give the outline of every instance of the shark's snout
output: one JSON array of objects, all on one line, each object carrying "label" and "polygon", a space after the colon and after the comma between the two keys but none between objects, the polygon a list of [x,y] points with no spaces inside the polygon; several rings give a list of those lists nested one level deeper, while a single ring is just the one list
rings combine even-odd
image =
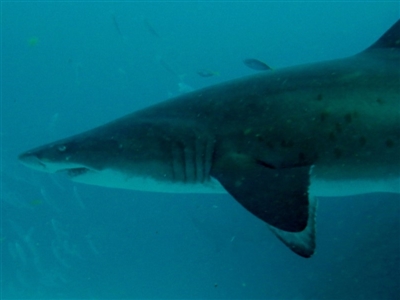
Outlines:
[{"label": "shark's snout", "polygon": [[[74,177],[85,173],[91,169],[91,168],[81,164],[71,162],[69,156],[62,156],[58,157],[54,155],[55,147],[50,145],[49,147],[43,147],[34,149],[23,153],[18,156],[18,159],[25,165],[29,167],[43,172],[54,173],[65,173],[70,177]],[[60,152],[57,149],[56,152]]]},{"label": "shark's snout", "polygon": [[29,167],[42,171],[46,171],[46,164],[39,159],[35,152],[29,151],[28,151],[19,155],[18,158],[23,164]]}]

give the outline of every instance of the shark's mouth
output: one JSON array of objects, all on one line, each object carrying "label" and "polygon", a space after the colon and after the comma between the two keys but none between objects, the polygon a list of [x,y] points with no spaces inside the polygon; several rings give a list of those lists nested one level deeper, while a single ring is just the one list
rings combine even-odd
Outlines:
[{"label": "shark's mouth", "polygon": [[85,167],[77,167],[75,168],[70,168],[58,170],[57,173],[61,173],[65,174],[69,177],[72,178],[87,174],[91,170]]}]

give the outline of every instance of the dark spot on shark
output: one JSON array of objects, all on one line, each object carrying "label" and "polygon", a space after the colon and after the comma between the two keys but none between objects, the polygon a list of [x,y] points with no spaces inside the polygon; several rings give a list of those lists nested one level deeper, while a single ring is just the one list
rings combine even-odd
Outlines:
[{"label": "dark spot on shark", "polygon": [[332,141],[336,141],[336,136],[334,132],[330,132],[329,135],[329,140]]},{"label": "dark spot on shark", "polygon": [[273,149],[274,149],[274,145],[272,141],[267,141],[266,145],[267,145],[268,148]]},{"label": "dark spot on shark", "polygon": [[359,140],[359,142],[361,146],[365,146],[367,141],[365,137],[363,136],[361,136]]},{"label": "dark spot on shark", "polygon": [[335,158],[336,158],[338,159],[342,157],[342,150],[336,147],[334,150],[334,154]]},{"label": "dark spot on shark", "polygon": [[391,139],[387,139],[386,141],[386,145],[388,148],[392,148],[394,145],[394,141]]},{"label": "dark spot on shark", "polygon": [[376,101],[378,104],[383,105],[384,104],[384,100],[382,98],[378,98]]},{"label": "dark spot on shark", "polygon": [[340,123],[336,123],[335,128],[336,132],[338,133],[342,133],[343,129],[341,124]]},{"label": "dark spot on shark", "polygon": [[298,155],[298,159],[300,163],[304,162],[306,159],[306,157],[304,153],[302,152],[301,151]]},{"label": "dark spot on shark", "polygon": [[263,136],[259,134],[257,134],[256,137],[259,142],[264,144],[269,148],[273,149],[274,147],[273,142],[270,140],[265,140],[267,139]]},{"label": "dark spot on shark", "polygon": [[317,101],[322,101],[323,99],[323,95],[322,94],[318,94],[316,98]]},{"label": "dark spot on shark", "polygon": [[346,113],[348,114],[345,114],[344,118],[346,123],[351,123],[352,121],[352,117],[351,113]]},{"label": "dark spot on shark", "polygon": [[320,113],[320,121],[323,122],[326,120],[329,115],[330,114],[326,111],[324,111]]},{"label": "dark spot on shark", "polygon": [[281,142],[281,146],[284,148],[289,148],[293,147],[294,143],[292,141],[288,140],[289,141],[285,140],[282,140]]}]

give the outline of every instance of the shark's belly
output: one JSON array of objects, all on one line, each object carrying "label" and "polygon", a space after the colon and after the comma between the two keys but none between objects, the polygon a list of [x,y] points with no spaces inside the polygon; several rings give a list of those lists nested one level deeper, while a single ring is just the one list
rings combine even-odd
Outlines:
[{"label": "shark's belly", "polygon": [[[102,178],[97,178],[96,173],[91,173],[91,175],[74,178],[75,181],[84,183],[124,189],[138,190],[152,192],[175,193],[200,193],[217,194],[226,192],[220,183],[213,178],[206,182],[194,184],[176,183],[171,183],[159,181],[150,178],[134,177],[127,178],[118,173],[108,170],[109,176],[102,175]],[[387,179],[362,179],[340,180],[326,180],[313,177],[310,184],[309,193],[315,196],[330,197],[336,197],[370,193],[381,192],[400,193],[400,177]]]}]

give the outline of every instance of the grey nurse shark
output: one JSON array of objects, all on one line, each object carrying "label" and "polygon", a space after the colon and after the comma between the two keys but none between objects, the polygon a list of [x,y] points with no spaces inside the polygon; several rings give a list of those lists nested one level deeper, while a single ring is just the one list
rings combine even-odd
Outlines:
[{"label": "grey nurse shark", "polygon": [[74,181],[116,188],[174,193],[227,192],[251,213],[267,223],[276,236],[293,251],[304,257],[310,257],[315,251],[316,196],[342,196],[374,192],[389,192],[400,193],[400,19],[385,34],[366,50],[347,58],[291,67],[257,74],[191,92],[138,111],[86,132],[42,146],[21,154],[19,158],[24,164],[38,170],[53,173],[65,173]]}]

